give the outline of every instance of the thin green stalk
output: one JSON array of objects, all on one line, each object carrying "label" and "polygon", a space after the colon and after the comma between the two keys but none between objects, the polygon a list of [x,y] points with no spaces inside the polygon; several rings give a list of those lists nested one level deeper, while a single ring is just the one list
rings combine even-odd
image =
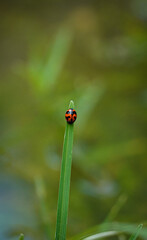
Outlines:
[{"label": "thin green stalk", "polygon": [[143,224],[142,224],[138,225],[138,226],[135,234],[132,234],[130,238],[128,239],[131,240],[136,240],[139,235],[141,230],[143,226]]},{"label": "thin green stalk", "polygon": [[116,217],[118,213],[122,207],[125,203],[127,199],[127,196],[123,194],[121,195],[120,195],[116,203],[114,204],[105,220],[105,222],[112,222]]},{"label": "thin green stalk", "polygon": [[[69,196],[70,190],[70,182],[71,172],[72,156],[73,136],[74,124],[70,124],[66,123],[65,136],[64,135],[63,153],[62,158],[61,171],[59,189],[58,203],[57,212],[56,233],[55,238],[57,240],[65,240],[66,238],[67,219],[68,215]],[[74,108],[74,102],[72,101],[70,101],[69,108]]]}]

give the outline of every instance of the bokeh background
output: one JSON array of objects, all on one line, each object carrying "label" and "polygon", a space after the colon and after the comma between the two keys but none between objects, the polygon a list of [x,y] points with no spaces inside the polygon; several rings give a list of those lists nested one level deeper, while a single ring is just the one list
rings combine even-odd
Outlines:
[{"label": "bokeh background", "polygon": [[24,233],[27,240],[33,240],[46,239],[47,231],[47,225],[52,238],[55,231],[57,201],[65,122],[64,115],[70,100],[74,100],[78,116],[75,124],[73,158],[68,226],[67,236],[70,237],[106,220],[133,223],[145,223],[147,214],[146,168],[147,170],[146,157],[145,125],[147,118],[145,111],[147,103],[146,77],[147,61],[147,33],[146,29],[147,17],[147,2],[143,0],[112,0],[86,1],[33,0],[17,1],[4,0],[0,4],[0,50],[1,54],[0,63],[0,131],[0,240],[17,239],[20,232]]}]

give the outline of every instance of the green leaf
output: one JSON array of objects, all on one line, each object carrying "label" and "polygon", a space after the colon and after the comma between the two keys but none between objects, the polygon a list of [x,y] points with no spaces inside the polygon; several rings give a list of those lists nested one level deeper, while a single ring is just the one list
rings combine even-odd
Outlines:
[{"label": "green leaf", "polygon": [[84,238],[84,240],[91,240],[100,239],[108,237],[114,236],[119,234],[119,232],[115,231],[107,231],[109,232],[104,232],[93,235],[88,237]]},{"label": "green leaf", "polygon": [[[55,239],[58,240],[65,240],[66,238],[66,229],[67,225],[68,209],[69,202],[70,184],[71,169],[72,157],[73,135],[74,125],[75,124],[70,124],[66,123],[66,126],[64,139],[63,152],[62,158],[61,171],[60,181],[59,190],[58,202],[57,213],[56,234]],[[69,109],[70,108],[74,108],[74,104],[73,101],[70,101]]]},{"label": "green leaf", "polygon": [[128,239],[131,240],[136,240],[139,235],[141,230],[143,226],[143,224],[140,224],[137,228],[136,233],[131,235],[132,236]]},{"label": "green leaf", "polygon": [[114,204],[105,220],[105,222],[112,222],[115,218],[122,207],[125,203],[127,199],[126,195],[122,194],[123,195],[120,195],[116,203]]},{"label": "green leaf", "polygon": [[62,69],[72,41],[73,37],[71,30],[67,29],[60,29],[58,32],[49,57],[47,62],[42,73],[42,84],[43,90],[48,90],[48,89],[56,84],[56,81]]},{"label": "green leaf", "polygon": [[[92,84],[91,83],[85,87],[81,89],[79,87],[78,91],[80,92],[80,97],[78,101],[79,116],[78,114],[78,116],[79,122],[77,130],[78,132],[82,131],[87,123],[87,121],[89,121],[92,112],[97,103],[100,101],[103,96],[105,89],[106,88],[102,85],[100,85]],[[80,120],[81,118],[81,122]]]},{"label": "green leaf", "polygon": [[[136,229],[137,225],[136,224],[124,223],[114,222],[110,222],[112,223],[105,223],[98,225],[95,226],[87,230],[86,231],[71,238],[70,239],[70,240],[74,240],[85,239],[87,237],[108,231],[115,231],[119,233],[136,234]],[[140,235],[143,239],[147,239],[147,228],[144,227],[141,232]]]}]

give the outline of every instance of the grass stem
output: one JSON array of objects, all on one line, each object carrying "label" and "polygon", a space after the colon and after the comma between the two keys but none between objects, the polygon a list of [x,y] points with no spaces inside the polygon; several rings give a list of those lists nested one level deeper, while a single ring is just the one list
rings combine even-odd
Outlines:
[{"label": "grass stem", "polygon": [[[66,238],[67,219],[68,215],[69,196],[70,190],[70,180],[71,174],[72,156],[73,136],[74,124],[70,124],[66,123],[65,135],[64,138],[63,151],[61,167],[61,171],[59,189],[58,201],[57,214],[56,232],[55,239],[58,240],[65,240]],[[69,108],[74,108],[74,102],[72,101],[70,101]]]}]

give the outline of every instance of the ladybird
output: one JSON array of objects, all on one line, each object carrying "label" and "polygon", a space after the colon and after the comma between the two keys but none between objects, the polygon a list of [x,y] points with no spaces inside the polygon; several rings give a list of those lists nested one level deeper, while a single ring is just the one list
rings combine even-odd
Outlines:
[{"label": "ladybird", "polygon": [[72,108],[71,108],[67,110],[65,114],[65,118],[67,122],[67,123],[71,124],[74,123],[77,117],[77,115],[76,111]]}]

